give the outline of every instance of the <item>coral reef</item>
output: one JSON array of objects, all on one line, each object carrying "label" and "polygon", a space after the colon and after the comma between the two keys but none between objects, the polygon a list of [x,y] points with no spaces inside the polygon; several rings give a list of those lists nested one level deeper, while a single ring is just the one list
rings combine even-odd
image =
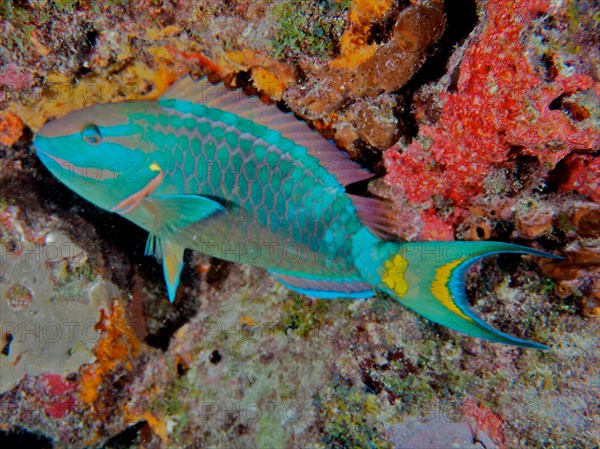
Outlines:
[{"label": "coral reef", "polygon": [[[463,219],[469,206],[485,192],[486,180],[503,164],[521,156],[534,156],[547,171],[561,168],[556,165],[575,151],[592,153],[598,150],[600,142],[598,98],[600,86],[593,73],[588,74],[583,63],[569,59],[567,51],[556,42],[557,36],[541,31],[548,15],[559,21],[575,20],[582,12],[546,2],[513,2],[491,1],[486,3],[485,18],[477,37],[464,51],[460,61],[454,61],[455,67],[440,85],[424,89],[416,111],[422,122],[417,138],[404,148],[394,147],[385,153],[388,183],[402,186],[409,201],[433,213],[423,217],[429,222],[441,216],[449,225],[455,225]],[[597,187],[588,172],[582,174],[583,166],[595,163],[592,156],[574,155],[572,162],[576,167],[562,185],[562,190],[576,190],[594,197]],[[445,211],[437,204],[440,200],[447,202]]]},{"label": "coral reef", "polygon": [[[81,448],[237,447],[368,448],[451,447],[478,448],[589,448],[599,440],[597,372],[600,317],[600,142],[598,5],[588,0],[572,2],[486,0],[450,2],[417,0],[233,1],[8,1],[0,4],[0,312],[2,336],[0,359],[0,440],[8,445]],[[92,103],[157,98],[177,79],[189,72],[239,87],[294,112],[359,161],[388,175],[365,186],[350,186],[386,198],[398,219],[396,233],[406,239],[453,239],[513,241],[566,256],[560,261],[503,256],[483,261],[468,273],[468,296],[485,320],[507,332],[551,345],[549,352],[527,351],[464,337],[421,319],[383,295],[367,300],[313,301],[284,289],[262,271],[188,254],[179,297],[173,306],[167,303],[160,266],[142,255],[145,235],[125,221],[97,210],[60,186],[39,164],[30,147],[31,135],[47,120]]]}]

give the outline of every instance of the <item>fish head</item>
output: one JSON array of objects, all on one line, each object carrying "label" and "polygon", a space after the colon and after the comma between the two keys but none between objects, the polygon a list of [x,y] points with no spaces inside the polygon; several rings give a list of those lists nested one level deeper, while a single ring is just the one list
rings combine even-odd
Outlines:
[{"label": "fish head", "polygon": [[95,105],[69,113],[63,117],[46,123],[36,134],[33,142],[38,156],[51,173],[71,189],[89,201],[106,210],[111,210],[125,199],[138,192],[151,183],[156,177],[161,175],[161,161],[156,161],[157,153],[150,139],[146,136],[150,127],[149,123],[144,123],[144,117],[152,113],[155,102],[131,102]]}]

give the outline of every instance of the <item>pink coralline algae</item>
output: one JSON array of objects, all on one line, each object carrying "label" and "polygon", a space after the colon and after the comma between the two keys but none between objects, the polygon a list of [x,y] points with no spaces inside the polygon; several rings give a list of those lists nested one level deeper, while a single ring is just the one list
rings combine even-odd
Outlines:
[{"label": "pink coralline algae", "polygon": [[[484,193],[484,181],[497,167],[518,155],[534,156],[548,168],[552,168],[575,150],[590,152],[600,145],[600,133],[586,108],[578,106],[580,113],[574,114],[570,108],[558,108],[555,104],[586,91],[597,99],[600,89],[600,84],[587,74],[579,73],[571,67],[561,71],[555,67],[560,65],[560,54],[548,47],[536,62],[530,39],[533,33],[534,19],[545,13],[552,14],[549,0],[521,1],[492,0],[485,7],[487,21],[479,36],[472,40],[465,52],[455,90],[449,87],[439,94],[439,120],[421,125],[418,137],[405,147],[394,146],[384,154],[388,173],[386,183],[402,186],[410,204],[426,208],[427,213],[421,214],[426,226],[434,230],[420,233],[423,239],[436,235],[440,215],[435,208],[442,201],[445,206],[455,206],[446,210],[444,229],[461,221],[473,201]],[[562,185],[563,190],[574,190],[598,199],[598,188],[587,187],[581,167],[587,166],[598,174],[598,162],[589,156],[580,156],[572,162],[575,170],[568,176],[573,180]]]},{"label": "pink coralline algae", "polygon": [[44,374],[41,379],[45,384],[45,391],[46,395],[43,400],[43,407],[46,414],[53,418],[58,419],[63,417],[67,414],[72,412],[75,407],[76,402],[75,393],[79,383],[69,381],[57,374]]},{"label": "pink coralline algae", "polygon": [[8,88],[9,91],[16,92],[22,91],[28,89],[31,85],[34,78],[31,72],[20,69],[15,64],[9,64],[4,67],[0,73],[0,88]]},{"label": "pink coralline algae", "polygon": [[[488,443],[486,447],[491,443],[499,449],[506,449],[504,442],[504,437],[502,431],[504,426],[504,422],[502,418],[495,414],[484,405],[467,398],[463,403],[463,413],[467,420],[477,440]],[[489,442],[485,440],[490,439],[492,440]]]},{"label": "pink coralline algae", "polygon": [[432,210],[430,209],[421,212],[420,216],[424,223],[424,226],[420,233],[420,237],[426,240],[436,240],[449,241],[454,240],[454,235],[452,226],[449,224],[441,217]]},{"label": "pink coralline algae", "polygon": [[566,159],[567,172],[568,174],[560,185],[561,192],[575,191],[588,196],[595,202],[600,203],[600,158],[589,155],[573,155]]}]

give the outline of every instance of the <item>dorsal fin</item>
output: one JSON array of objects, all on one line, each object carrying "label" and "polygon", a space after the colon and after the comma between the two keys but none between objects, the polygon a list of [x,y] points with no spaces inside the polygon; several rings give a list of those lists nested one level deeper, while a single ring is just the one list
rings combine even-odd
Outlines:
[{"label": "dorsal fin", "polygon": [[215,85],[209,82],[207,78],[202,78],[196,81],[187,76],[177,82],[164,93],[161,99],[175,99],[204,104],[209,107],[216,108],[233,113],[280,132],[283,137],[291,140],[307,149],[310,155],[318,159],[323,167],[332,173],[340,184],[344,186],[360,181],[372,178],[373,175],[351,160],[333,144],[314,131],[304,122],[296,118],[293,114],[280,111],[275,105],[264,104],[258,97],[248,96],[240,89],[229,89],[222,83]]}]

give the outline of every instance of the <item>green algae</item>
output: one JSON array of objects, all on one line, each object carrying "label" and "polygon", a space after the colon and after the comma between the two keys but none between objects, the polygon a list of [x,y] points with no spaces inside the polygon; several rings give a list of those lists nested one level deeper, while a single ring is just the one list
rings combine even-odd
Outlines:
[{"label": "green algae", "polygon": [[78,0],[54,0],[54,4],[57,10],[64,13],[71,13],[75,8],[75,7],[78,2]]},{"label": "green algae", "polygon": [[329,387],[320,394],[319,401],[321,412],[321,418],[325,421],[323,439],[329,449],[355,448],[360,449],[392,449],[392,445],[383,439],[381,435],[383,429],[377,413],[379,408],[376,397],[363,391],[356,387],[350,387],[341,381]]},{"label": "green algae", "polygon": [[328,300],[315,300],[313,306],[307,306],[307,302],[306,298],[296,293],[291,293],[291,299],[284,303],[283,310],[286,314],[282,322],[283,332],[292,332],[302,338],[308,337],[314,330],[327,324],[326,320],[328,305]]},{"label": "green algae", "polygon": [[25,52],[31,43],[31,33],[36,29],[36,25],[32,23],[34,18],[32,11],[17,5],[12,0],[8,0],[0,4],[0,17],[8,23],[12,25],[10,32],[2,37],[3,44],[10,50],[17,49],[21,52]]},{"label": "green algae", "polygon": [[[177,378],[166,389],[162,391],[160,396],[155,397],[150,404],[151,410],[158,412],[163,416],[168,416],[176,422],[174,429],[171,435],[176,442],[181,442],[183,432],[189,423],[189,408],[183,399],[190,399],[200,400],[199,390],[194,387],[193,381],[189,380],[193,377],[193,372]],[[176,372],[176,367],[170,365],[171,371]],[[147,394],[151,394],[148,390]]]},{"label": "green algae", "polygon": [[299,2],[288,0],[277,4],[272,10],[272,14],[278,25],[276,36],[272,43],[276,59],[295,58],[305,55],[326,58],[332,57],[337,49],[339,39],[344,29],[350,1],[328,0],[324,2],[315,3],[311,2]]}]

